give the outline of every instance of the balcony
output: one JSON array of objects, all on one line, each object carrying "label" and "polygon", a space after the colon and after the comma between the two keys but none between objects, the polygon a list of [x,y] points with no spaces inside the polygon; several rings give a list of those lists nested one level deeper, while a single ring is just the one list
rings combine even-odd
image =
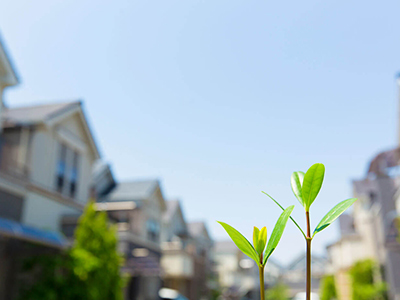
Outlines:
[{"label": "balcony", "polygon": [[162,268],[165,273],[165,278],[192,278],[194,275],[194,258],[192,254],[188,250],[183,247],[182,242],[178,241],[172,242],[166,242],[162,243],[162,248],[163,254],[161,260],[161,264]]},{"label": "balcony", "polygon": [[21,146],[19,134],[16,139],[12,134],[3,134],[3,138],[0,151],[0,177],[5,180],[7,184],[11,183],[21,189],[21,191],[30,190],[61,203],[69,205],[79,209],[83,209],[83,201],[58,192],[54,186],[41,183],[32,180],[29,158],[29,148]]},{"label": "balcony", "polygon": [[0,152],[0,172],[6,175],[6,176],[10,176],[16,179],[24,180],[28,179],[29,172],[29,168],[26,162],[26,154],[22,153],[23,152],[18,145],[14,145],[10,143],[3,142]]}]

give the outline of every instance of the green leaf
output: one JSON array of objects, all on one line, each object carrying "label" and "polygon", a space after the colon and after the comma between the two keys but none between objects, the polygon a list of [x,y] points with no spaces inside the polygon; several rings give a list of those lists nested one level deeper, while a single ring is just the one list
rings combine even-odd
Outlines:
[{"label": "green leaf", "polygon": [[259,255],[260,252],[258,252],[257,248],[259,241],[259,232],[260,232],[258,228],[254,226],[253,233],[253,245],[256,249]]},{"label": "green leaf", "polygon": [[223,222],[217,221],[220,225],[221,224],[233,241],[240,250],[246,255],[255,260],[258,265],[260,263],[255,249],[251,244],[241,233],[231,226]]},{"label": "green leaf", "polygon": [[304,202],[302,194],[302,187],[304,176],[305,175],[304,172],[298,171],[293,173],[291,177],[291,187],[294,194],[302,206],[304,207]]},{"label": "green leaf", "polygon": [[264,265],[273,252],[277,246],[281,238],[285,228],[288,220],[294,208],[294,204],[285,209],[279,218],[273,230],[266,249],[263,264]]},{"label": "green leaf", "polygon": [[323,164],[318,163],[311,166],[306,173],[304,177],[302,188],[302,195],[306,211],[309,211],[309,208],[316,198],[321,188],[324,178],[325,168]]},{"label": "green leaf", "polygon": [[[302,229],[294,219],[294,218],[290,216],[290,218],[292,221],[301,232],[305,239],[306,239],[306,236],[303,230]],[[285,209],[273,198],[268,194],[266,192],[262,191],[262,193],[266,195],[273,201],[284,211]]]},{"label": "green leaf", "polygon": [[256,249],[259,254],[262,254],[265,248],[267,237],[267,229],[268,228],[264,227],[260,230],[259,235],[257,249]]},{"label": "green leaf", "polygon": [[321,231],[327,227],[335,220],[347,209],[358,199],[356,198],[351,198],[341,202],[331,209],[321,220],[315,229],[313,235],[314,238],[315,234]]}]

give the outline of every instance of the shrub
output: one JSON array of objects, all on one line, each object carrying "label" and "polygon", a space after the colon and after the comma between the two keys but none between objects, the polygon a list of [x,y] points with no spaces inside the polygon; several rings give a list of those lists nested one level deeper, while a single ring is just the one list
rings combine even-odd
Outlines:
[{"label": "shrub", "polygon": [[321,283],[320,300],[328,300],[337,299],[337,295],[336,290],[335,280],[333,275],[327,275],[322,278]]},{"label": "shrub", "polygon": [[376,266],[375,262],[369,259],[358,262],[354,264],[350,271],[350,275],[352,280],[352,286],[353,300],[382,300],[387,298],[387,294],[386,292],[387,288],[385,282],[374,282],[374,270]]},{"label": "shrub", "polygon": [[124,281],[120,273],[120,267],[122,263],[122,258],[117,251],[117,238],[114,226],[110,226],[105,212],[97,212],[94,203],[89,203],[79,221],[75,234],[75,242],[72,248],[65,253],[38,256],[28,259],[24,265],[24,270],[38,278],[22,292],[20,299],[41,300],[55,300],[59,299],[68,300],[84,299],[89,300],[123,300],[122,290]]},{"label": "shrub", "polygon": [[284,284],[280,282],[279,282],[267,290],[266,291],[266,300],[287,300],[289,297],[289,287]]}]

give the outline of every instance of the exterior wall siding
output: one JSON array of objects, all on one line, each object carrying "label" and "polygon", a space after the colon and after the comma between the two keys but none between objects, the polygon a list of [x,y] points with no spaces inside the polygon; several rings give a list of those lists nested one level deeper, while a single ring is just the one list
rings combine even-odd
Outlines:
[{"label": "exterior wall siding", "polygon": [[62,215],[67,214],[73,214],[80,213],[81,211],[62,204],[32,192],[28,192],[25,201],[22,217],[22,223],[36,227],[42,229],[60,232],[61,230],[61,219]]},{"label": "exterior wall siding", "polygon": [[[58,155],[62,141],[57,134],[57,128],[64,128],[81,139],[84,135],[82,126],[78,126],[76,123],[81,121],[74,116],[63,123],[50,129],[48,129],[42,126],[36,130],[32,139],[31,150],[31,170],[30,179],[34,182],[46,188],[54,190],[55,186],[55,178]],[[89,147],[87,147],[86,151],[76,151],[79,153],[78,174],[78,179],[77,192],[75,198],[80,204],[85,205],[90,195],[90,188],[92,169],[95,159],[93,155],[88,151]],[[66,145],[76,150],[73,145]],[[83,139],[81,142],[86,143]]]},{"label": "exterior wall siding", "polygon": [[31,166],[30,179],[35,183],[43,187],[48,188],[53,188],[55,181],[56,159],[56,155],[58,152],[58,146],[55,140],[55,136],[51,134],[52,133],[41,126],[34,133],[32,138],[31,147]]}]

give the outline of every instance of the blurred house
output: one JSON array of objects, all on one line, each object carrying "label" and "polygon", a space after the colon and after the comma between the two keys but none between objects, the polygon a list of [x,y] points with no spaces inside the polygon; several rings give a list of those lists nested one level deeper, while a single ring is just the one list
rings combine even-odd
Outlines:
[{"label": "blurred house", "polygon": [[211,250],[213,246],[213,242],[204,223],[202,222],[187,223],[183,214],[181,206],[179,201],[167,201],[167,209],[163,215],[163,219],[161,235],[162,245],[162,263],[164,287],[177,290],[183,295],[192,300],[205,298],[209,298],[210,292],[210,284],[212,284],[212,263]]},{"label": "blurred house", "polygon": [[191,222],[187,224],[191,242],[190,250],[194,255],[194,276],[190,287],[191,292],[190,299],[208,299],[210,296],[210,289],[212,282],[213,262],[212,257],[213,241],[204,222]]},{"label": "blurred house", "polygon": [[351,289],[348,271],[353,264],[360,260],[370,258],[376,261],[382,266],[384,273],[377,272],[375,278],[380,281],[383,277],[389,283],[389,299],[400,299],[400,249],[397,222],[398,211],[395,206],[399,207],[400,185],[399,168],[400,148],[380,153],[371,161],[367,175],[364,179],[353,182],[353,196],[358,198],[353,207],[352,215],[344,215],[340,217],[341,240],[327,247],[338,287],[341,300],[351,299]]},{"label": "blurred house", "polygon": [[[306,272],[306,254],[301,254],[290,263],[287,267],[282,277],[282,282],[289,287],[290,297],[294,297],[296,294],[305,292],[306,282],[305,276]],[[312,293],[319,293],[320,281],[327,272],[328,264],[328,260],[324,257],[312,255],[311,260],[312,267],[311,278]]]},{"label": "blurred house", "polygon": [[[20,266],[24,259],[30,255],[58,251],[69,244],[61,233],[63,215],[80,214],[89,197],[92,167],[94,163],[100,156],[83,111],[80,101],[73,102],[13,108],[6,107],[2,102],[0,106],[1,127],[0,166],[0,265],[0,299],[11,299],[18,288],[17,284]],[[18,83],[16,75],[0,41],[0,97],[3,101],[2,91],[7,87]]]},{"label": "blurred house", "polygon": [[161,272],[160,261],[162,252],[160,238],[163,214],[166,212],[166,205],[159,181],[155,180],[132,181],[116,183],[115,187],[110,190],[110,186],[114,185],[113,179],[107,166],[98,168],[99,174],[95,175],[99,180],[97,185],[98,189],[98,193],[103,196],[98,198],[98,206],[99,210],[107,211],[110,218],[116,222],[118,226],[118,230],[120,250],[124,255],[126,260],[122,271],[130,277],[125,292],[125,299],[150,300],[158,299],[158,292],[161,286]]},{"label": "blurred house", "polygon": [[163,285],[164,287],[173,289],[178,291],[187,298],[194,300],[198,298],[191,298],[192,295],[191,290],[193,283],[193,279],[195,276],[195,250],[191,243],[190,237],[186,221],[179,201],[175,200],[173,201],[167,201],[167,208],[163,215],[162,222],[161,237],[162,245],[161,243],[162,253],[161,264],[163,271]]},{"label": "blurred house", "polygon": [[[222,291],[222,297],[225,299],[240,299],[244,298],[249,299],[259,299],[259,272],[257,264],[253,260],[242,253],[232,241],[220,241],[215,243],[214,255],[215,265],[215,269],[218,275],[219,285]],[[284,268],[272,259],[269,259],[265,269],[264,279],[266,288],[275,284],[280,279],[284,272]]]}]

